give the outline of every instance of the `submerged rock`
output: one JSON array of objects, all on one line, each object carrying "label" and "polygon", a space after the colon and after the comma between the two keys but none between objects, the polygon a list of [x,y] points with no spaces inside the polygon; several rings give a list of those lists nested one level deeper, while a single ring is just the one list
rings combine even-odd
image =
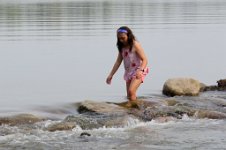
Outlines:
[{"label": "submerged rock", "polygon": [[209,91],[226,91],[226,79],[221,79],[217,81],[217,85],[213,85],[205,86],[202,88],[202,92]]},{"label": "submerged rock", "polygon": [[76,127],[76,124],[73,122],[62,122],[58,123],[55,123],[50,125],[45,129],[52,132],[57,131],[67,130],[71,130]]},{"label": "submerged rock", "polygon": [[176,119],[176,118],[169,116],[167,117],[158,117],[154,119],[155,121],[159,123],[163,123],[171,121],[175,121]]},{"label": "submerged rock", "polygon": [[[172,119],[172,118],[181,119],[185,114],[191,117],[203,118],[218,119],[224,119],[226,112],[226,101],[222,99],[210,97],[204,97],[200,96],[196,97],[190,96],[176,96],[172,98],[166,98],[162,97],[162,99],[157,101],[152,99],[146,100],[141,100],[130,102],[126,102],[111,104],[106,103],[102,102],[99,109],[96,108],[96,106],[99,107],[100,102],[90,102],[86,101],[85,105],[89,108],[83,109],[82,113],[80,117],[76,116],[76,121],[74,121],[84,129],[91,128],[98,128],[102,126],[110,127],[113,126],[124,126],[128,120],[127,116],[133,117],[143,121],[149,121],[153,119],[161,118],[160,120],[166,121]],[[169,119],[163,119],[165,118],[171,118]],[[87,126],[87,124],[90,125],[92,126]],[[123,123],[121,122],[126,121]]]},{"label": "submerged rock", "polygon": [[[179,96],[169,97],[161,96],[144,100],[139,100],[130,102],[114,103],[104,102],[86,101],[79,103],[78,110],[79,114],[70,115],[60,122],[52,124],[45,128],[39,126],[40,124],[34,124],[34,123],[45,120],[41,118],[30,114],[21,114],[13,116],[5,117],[0,117],[0,125],[6,124],[12,126],[17,125],[30,133],[34,128],[36,129],[40,127],[42,129],[53,132],[55,131],[70,130],[78,126],[85,130],[100,128],[104,127],[108,128],[113,127],[123,127],[128,126],[131,122],[133,123],[139,121],[148,121],[153,120],[160,122],[166,122],[171,120],[180,119],[185,115],[192,117],[200,118],[221,119],[226,119],[226,94],[223,92],[206,92],[201,94],[198,96]],[[3,131],[0,135],[5,135],[10,133],[7,131]]]},{"label": "submerged rock", "polygon": [[128,125],[128,121],[132,118],[136,118],[133,116],[129,115],[128,111],[129,110],[124,107],[122,107],[113,103],[104,102],[100,102],[90,101],[86,100],[86,101],[80,103],[78,109],[79,115],[72,115],[65,118],[65,121],[74,122],[78,125],[83,129],[89,129],[105,127],[122,127]]},{"label": "submerged rock", "polygon": [[77,125],[81,127],[83,129],[89,129],[98,128],[102,127],[102,125],[98,124],[97,120],[92,117],[88,115],[69,115],[71,116],[67,116],[64,120],[64,122],[73,122]]},{"label": "submerged rock", "polygon": [[31,114],[20,114],[18,115],[6,117],[0,117],[0,125],[5,124],[7,124],[13,126],[23,124],[33,124],[37,122],[43,121],[44,119]]},{"label": "submerged rock", "polygon": [[165,101],[168,106],[174,106],[180,103],[178,102],[180,101],[178,101],[174,99],[166,99]]},{"label": "submerged rock", "polygon": [[131,118],[136,118],[127,113],[127,109],[124,108],[117,105],[108,103],[100,102],[89,101],[85,101],[79,104],[78,110],[81,114],[70,115],[65,118],[62,122],[53,124],[47,127],[46,130],[50,131],[65,130],[70,130],[77,126],[78,126],[85,130],[88,129],[92,129],[106,127],[122,127],[127,126]]},{"label": "submerged rock", "polygon": [[211,97],[201,96],[197,97],[193,97],[185,96],[186,97],[179,96],[175,96],[177,97],[169,98],[165,99],[166,103],[167,101],[168,106],[181,107],[185,107],[192,110],[192,112],[200,110],[216,111],[219,112],[226,113],[226,101],[224,99]]},{"label": "submerged rock", "polygon": [[80,135],[80,137],[89,136],[91,136],[91,134],[87,132],[82,132]]},{"label": "submerged rock", "polygon": [[199,95],[200,89],[201,89],[201,85],[200,82],[194,79],[190,78],[175,78],[171,79],[168,79],[165,83],[163,87],[163,94],[167,95],[168,96],[174,96],[178,95],[179,96],[183,95],[188,96],[195,96]]},{"label": "submerged rock", "polygon": [[105,127],[122,127],[126,126],[131,118],[136,118],[128,114],[94,114],[90,115],[84,114],[80,114],[78,115],[71,115],[65,118],[64,122],[73,122],[77,125],[81,127],[83,129],[91,129]]},{"label": "submerged rock", "polygon": [[226,119],[226,113],[219,112],[215,111],[203,110],[199,110],[193,115],[198,118],[202,118],[217,119]]},{"label": "submerged rock", "polygon": [[211,85],[209,86],[205,86],[202,90],[202,92],[211,91],[226,91],[226,86],[220,86],[220,87],[216,85]]},{"label": "submerged rock", "polygon": [[187,114],[189,116],[193,116],[195,112],[195,110],[189,107],[183,106],[159,106],[161,107],[151,108],[147,108],[144,110],[135,110],[131,111],[132,114],[138,117],[144,121],[149,121],[153,119],[167,117],[171,117],[179,119],[181,119],[184,114]]},{"label": "submerged rock", "polygon": [[211,91],[217,91],[219,89],[218,86],[214,85],[210,85],[212,86],[205,86],[202,90],[202,92]]}]

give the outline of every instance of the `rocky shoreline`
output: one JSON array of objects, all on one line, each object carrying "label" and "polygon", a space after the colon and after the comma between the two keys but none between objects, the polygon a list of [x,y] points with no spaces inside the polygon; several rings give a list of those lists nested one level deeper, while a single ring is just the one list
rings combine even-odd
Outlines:
[{"label": "rocky shoreline", "polygon": [[202,83],[197,80],[190,78],[171,78],[173,79],[168,79],[164,84],[163,89],[162,91],[164,95],[171,96],[197,96],[201,93],[199,92],[214,91],[226,91],[226,79],[221,79],[217,81],[217,85],[211,85],[209,86]]},{"label": "rocky shoreline", "polygon": [[[124,102],[120,103],[106,102],[102,102],[90,101],[88,100],[75,104],[79,106],[77,107],[78,114],[72,114],[68,116],[64,119],[48,125],[41,130],[55,132],[53,131],[70,130],[78,126],[83,129],[86,130],[104,127],[123,127],[127,126],[130,120],[138,120],[144,122],[154,120],[161,122],[168,122],[166,121],[181,119],[185,115],[199,119],[203,118],[216,119],[226,119],[226,93],[224,97],[200,96],[200,92],[201,93],[208,91],[225,91],[226,87],[226,80],[219,80],[217,85],[211,86],[207,86],[203,84],[196,80],[189,78],[174,78],[166,81],[163,87],[163,93],[167,96],[163,96],[157,99],[151,98],[140,100],[135,101],[137,102]],[[5,117],[0,117],[0,125],[19,126],[26,127],[27,130],[35,128],[39,128],[36,123],[48,120],[51,118],[40,117],[30,114],[21,114],[13,116]]]}]

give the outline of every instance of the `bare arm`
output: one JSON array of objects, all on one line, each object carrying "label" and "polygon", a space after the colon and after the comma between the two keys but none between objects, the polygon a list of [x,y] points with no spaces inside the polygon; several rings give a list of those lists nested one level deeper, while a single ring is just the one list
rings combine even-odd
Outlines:
[{"label": "bare arm", "polygon": [[111,83],[112,78],[118,69],[121,64],[123,59],[121,54],[119,53],[121,52],[119,52],[115,63],[111,71],[106,80],[106,83],[109,84]]},{"label": "bare arm", "polygon": [[145,69],[148,63],[148,61],[143,49],[140,44],[139,42],[135,41],[134,45],[135,49],[136,52],[141,59],[142,61],[140,68],[143,69]]}]

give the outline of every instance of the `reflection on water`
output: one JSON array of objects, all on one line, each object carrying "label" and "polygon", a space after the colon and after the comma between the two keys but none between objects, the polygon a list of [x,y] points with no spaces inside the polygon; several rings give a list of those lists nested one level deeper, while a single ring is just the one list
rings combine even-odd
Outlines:
[{"label": "reflection on water", "polygon": [[53,39],[60,39],[65,36],[69,37],[74,36],[98,36],[96,35],[106,36],[111,31],[113,26],[125,24],[140,30],[146,31],[150,29],[164,29],[175,28],[175,27],[171,25],[184,24],[176,28],[190,28],[195,26],[194,24],[226,24],[226,1],[222,0],[204,0],[200,1],[194,0],[171,1],[165,0],[144,0],[140,1],[130,0],[121,1],[117,0],[116,1],[100,0],[95,1],[91,0],[79,1],[52,1],[48,0],[44,1],[26,1],[0,0],[0,40],[8,40],[31,39],[29,38],[40,39],[44,38]]}]

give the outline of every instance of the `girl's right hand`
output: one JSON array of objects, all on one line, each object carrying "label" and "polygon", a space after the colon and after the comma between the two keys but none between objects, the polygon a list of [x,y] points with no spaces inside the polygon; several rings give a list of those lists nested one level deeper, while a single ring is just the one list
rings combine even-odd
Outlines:
[{"label": "girl's right hand", "polygon": [[112,76],[109,75],[106,80],[107,85],[108,84],[111,84]]}]

